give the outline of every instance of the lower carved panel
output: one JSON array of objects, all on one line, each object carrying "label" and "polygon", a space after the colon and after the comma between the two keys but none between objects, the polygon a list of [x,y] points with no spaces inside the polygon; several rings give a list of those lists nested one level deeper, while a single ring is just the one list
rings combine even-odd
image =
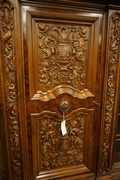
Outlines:
[{"label": "lower carved panel", "polygon": [[67,132],[68,132],[66,135],[62,136],[60,126],[61,128],[61,122],[57,122],[57,119],[53,119],[52,117],[46,117],[45,115],[41,118],[40,125],[40,141],[41,161],[41,169],[43,170],[57,168],[80,164],[83,162],[83,149],[84,131],[84,127],[85,115],[81,114],[77,115],[79,116],[76,116],[72,119],[66,122]]},{"label": "lower carved panel", "polygon": [[49,111],[45,111],[37,114],[32,114],[31,116],[32,130],[32,137],[33,159],[33,166],[34,178],[41,179],[44,177],[45,179],[50,178],[54,179],[57,173],[58,178],[62,177],[67,175],[66,173],[70,172],[69,173],[68,175],[71,175],[82,172],[81,167],[87,172],[90,172],[88,168],[84,165],[84,160],[85,142],[84,144],[86,122],[87,120],[86,118],[88,114],[89,113],[94,110],[89,109],[81,108],[74,111],[65,117],[67,134],[63,136],[61,132],[61,122],[63,121],[63,117],[54,112]]}]

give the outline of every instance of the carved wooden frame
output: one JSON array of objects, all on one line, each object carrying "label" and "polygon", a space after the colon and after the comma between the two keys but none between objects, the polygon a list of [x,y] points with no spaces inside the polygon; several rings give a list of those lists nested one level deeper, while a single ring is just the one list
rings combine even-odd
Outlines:
[{"label": "carved wooden frame", "polygon": [[[91,157],[87,157],[87,150],[88,152],[87,144],[86,137],[88,138],[86,133],[92,122],[93,124],[93,115],[94,109],[90,109],[80,108],[78,109],[73,111],[68,115],[66,117],[66,124],[68,133],[67,136],[63,137],[61,136],[60,123],[61,123],[63,119],[64,118],[55,112],[48,111],[44,111],[40,113],[37,113],[31,114],[32,134],[32,141],[33,163],[33,170],[34,178],[37,179],[49,179],[49,178],[53,179],[58,178],[64,176],[64,177],[68,175],[71,176],[76,174],[85,172],[89,175],[94,177],[94,173],[90,172],[88,167],[87,164]],[[68,164],[66,163],[70,161],[68,160],[67,160],[64,168],[59,165],[61,159],[62,160],[62,154],[66,153],[66,158],[68,158],[69,160],[69,154],[68,156],[67,151],[72,154],[73,152],[71,148],[67,149],[69,142],[67,141],[69,138],[71,126],[75,128],[77,131],[76,123],[80,125],[79,128],[79,131],[82,127],[81,132],[81,137],[80,138],[80,134],[78,135],[78,139],[81,138],[81,141],[82,142],[80,150],[78,147],[78,153],[77,151],[75,152],[79,154],[76,156],[80,158],[76,165],[73,166],[73,165],[69,163]],[[55,159],[51,159],[52,151],[54,145],[54,156],[57,155],[56,161],[53,160]],[[62,142],[60,147],[61,147],[59,152],[56,148],[58,142]],[[46,156],[46,147],[51,150],[48,154],[48,156]],[[75,160],[75,155],[70,155],[70,159]],[[47,134],[43,133],[43,131],[48,127]],[[89,143],[93,144],[92,143],[92,138],[93,137],[89,138]],[[54,164],[54,168],[51,168],[52,164]],[[92,148],[89,148],[90,153]],[[41,148],[44,153],[41,153]],[[46,163],[48,164],[44,164],[44,159]],[[92,128],[90,131],[91,131],[92,134]],[[73,141],[73,145],[74,147],[74,143]],[[49,171],[46,170],[49,169]],[[50,162],[49,164],[47,163]],[[60,154],[60,158],[59,157]]]},{"label": "carved wooden frame", "polygon": [[[36,8],[32,7],[33,8],[28,8],[28,6],[25,6],[24,3],[22,9],[24,13],[25,13],[26,10],[26,14],[24,14],[27,18],[26,19],[26,23],[24,20],[23,27],[25,22],[26,25],[27,23],[30,24],[30,23],[36,21],[34,20],[39,21],[35,19],[37,19],[38,16],[38,18],[42,16],[42,17],[46,18],[45,12],[40,12],[38,8],[36,11]],[[87,22],[89,26],[89,23],[92,27],[91,26],[92,30],[92,32],[94,31],[93,28],[94,30],[97,26],[102,20],[103,14],[101,13],[96,16],[96,13],[94,17],[94,14],[93,17],[89,17],[89,11],[87,14],[88,17]],[[25,28],[25,34],[23,31],[24,37],[25,37],[28,41],[25,42],[25,46],[29,46],[30,48],[28,48],[28,52],[29,51],[28,53],[26,49],[26,53],[27,52],[25,56],[27,56],[29,60],[30,57],[30,62],[32,62],[32,59],[33,55],[31,54],[32,50],[31,46],[28,45],[31,43],[29,43],[30,41],[28,39],[29,39],[29,36],[31,41],[31,30],[29,28],[29,30]],[[96,38],[95,38],[97,42],[95,42],[94,46],[98,43],[97,39],[98,28],[96,34],[95,32],[96,37]],[[40,99],[41,100],[47,100],[47,101],[52,98],[55,98],[52,96],[49,98],[48,99],[49,95],[48,97],[44,99]],[[34,88],[33,91],[32,96],[30,95],[31,100],[34,100],[33,96],[36,91],[34,93]],[[96,57],[95,59],[97,58],[98,54],[96,52],[98,51],[94,51],[94,56]],[[34,74],[33,71],[31,74],[31,71],[33,68],[30,68],[29,73],[30,75]],[[81,17],[76,15],[75,18],[73,15],[74,21],[77,16],[77,19]],[[39,100],[39,98],[39,94],[38,92],[38,98],[37,95],[35,99]],[[83,14],[83,16],[80,20],[83,20],[84,17],[86,21],[86,16],[85,18]],[[69,94],[72,93],[72,95],[75,94],[71,90]],[[92,87],[92,91],[95,91],[94,87]],[[59,19],[62,15],[61,13],[61,16],[59,14]],[[49,13],[50,16],[53,13]],[[32,63],[31,67],[34,65]],[[89,75],[93,74],[92,73],[92,70],[91,73]],[[57,94],[58,96],[59,92],[59,90]],[[81,100],[82,99],[81,97],[83,96],[80,96]],[[65,89],[63,93],[65,93]],[[53,11],[53,10],[54,9],[50,10]],[[72,18],[71,22],[73,20]],[[33,79],[34,81],[36,80],[34,79]],[[93,158],[92,156],[91,160]],[[29,27],[31,28],[30,25]],[[33,84],[32,82],[31,84]],[[57,13],[56,14],[57,16]]]},{"label": "carved wooden frame", "polygon": [[112,179],[111,172],[113,161],[114,142],[115,140],[116,130],[115,132],[116,126],[116,112],[118,101],[118,85],[119,75],[120,57],[119,52],[120,46],[120,42],[119,38],[120,34],[120,12],[117,12],[110,10],[109,13],[108,27],[107,32],[108,32],[107,37],[106,59],[106,65],[105,63],[106,71],[105,73],[106,79],[104,82],[104,90],[103,103],[103,107],[101,121],[101,129],[100,146],[99,157],[98,176],[102,177],[97,179],[104,179],[104,177],[110,179]]},{"label": "carved wooden frame", "polygon": [[2,92],[3,100],[4,114],[6,134],[7,148],[8,159],[9,175],[9,179],[13,179],[15,180],[19,179],[23,180],[23,174],[22,163],[23,165],[22,159],[21,144],[20,123],[19,108],[18,95],[19,97],[18,92],[16,64],[16,55],[15,44],[16,46],[15,37],[15,18],[14,20],[15,13],[13,4],[6,0],[7,1],[2,1],[1,6],[2,17],[1,24],[2,25],[1,30],[1,61],[1,68],[2,66],[1,72]]},{"label": "carved wooden frame", "polygon": [[[0,63],[1,67],[1,76],[2,90],[4,110],[4,114],[6,130],[7,148],[7,152],[9,157],[8,160],[9,172],[9,176],[11,180],[22,180],[24,175],[23,174],[23,159],[21,141],[20,119],[19,108],[20,110],[19,103],[19,99],[18,88],[20,84],[18,86],[18,80],[16,68],[19,62],[17,62],[15,45],[16,44],[15,31],[15,11],[13,5],[14,3],[7,0],[1,2],[1,11],[3,14],[1,22],[2,22],[1,35],[0,39],[1,43],[1,51],[0,55],[1,61]],[[105,174],[110,174],[111,164],[112,164],[109,160],[113,150],[113,146],[111,142],[110,143],[111,136],[113,141],[112,131],[113,133],[115,129],[112,129],[113,122],[115,116],[114,112],[115,104],[117,101],[116,97],[117,97],[116,91],[118,86],[117,81],[119,75],[118,68],[120,63],[119,58],[118,52],[119,48],[119,41],[118,36],[120,29],[117,29],[114,23],[114,18],[117,17],[117,26],[120,19],[120,12],[112,12],[112,14],[109,18],[109,25],[108,30],[110,30],[110,35],[108,32],[108,43],[107,45],[108,53],[106,56],[107,61],[106,64],[106,80],[105,84],[104,89],[105,94],[103,100],[103,105],[105,104],[105,108],[103,107],[101,130],[100,150],[99,155],[99,164],[98,173],[102,176],[107,175]],[[112,45],[116,42],[112,39],[114,38],[118,41],[114,50]],[[115,33],[113,37],[111,30],[112,26]],[[117,57],[110,58],[115,52]],[[112,94],[111,91],[111,86],[112,88]],[[103,136],[101,135],[103,131]],[[114,84],[114,86],[111,85]]]},{"label": "carved wooden frame", "polygon": [[[83,26],[87,27],[88,25],[90,33],[93,33],[94,29],[97,29],[97,24],[101,15],[100,13],[97,17],[93,17],[89,19],[82,26],[82,22],[84,18],[85,20],[84,14],[79,17],[78,15],[74,15],[72,20],[68,17],[70,16],[66,14],[66,19],[64,19],[63,15],[58,13],[54,13],[48,12],[50,20],[48,19],[47,21],[47,17],[45,12],[39,12],[39,10],[35,10],[35,12],[33,12],[25,7],[27,6],[23,6],[23,13],[25,10],[27,19],[26,23],[28,23],[30,27],[30,28],[26,30],[27,32],[25,36],[27,36],[28,56],[29,69],[29,73],[30,79],[29,78],[30,88],[29,86],[30,94],[30,99],[33,100],[50,101],[48,100],[54,99],[59,95],[63,93],[66,93],[71,95],[80,99],[85,99],[89,97],[94,97],[94,95],[88,89],[83,86],[81,90],[78,88],[67,84],[59,85],[59,84],[51,89],[44,91],[42,90],[42,86],[46,86],[46,84],[44,83],[39,85],[38,80],[41,78],[37,75],[38,73],[37,65],[41,63],[37,61],[39,60],[35,60],[40,56],[38,52],[34,52],[34,49],[38,49],[39,45],[36,43],[37,35],[36,38],[32,36],[31,31],[32,31],[39,36],[39,34],[36,27],[38,22],[41,21],[44,25],[45,27],[45,22],[49,23],[53,21],[55,15],[56,19],[55,22],[59,23],[63,25],[62,20],[66,22],[67,23],[73,24],[84,29]],[[87,66],[89,66],[90,60],[91,62],[90,58],[92,59],[97,56],[96,52],[93,52],[95,56],[93,56],[89,53],[90,54]],[[95,45],[92,45],[96,43],[95,38],[91,40],[91,45],[89,42],[89,46],[93,46]],[[94,77],[91,70],[90,75],[86,74],[88,79],[91,75],[92,76],[94,81]],[[42,68],[46,69],[50,69],[50,65],[47,66]],[[46,76],[47,72],[43,72],[42,77]],[[31,48],[30,43],[34,44],[33,48],[32,46]],[[41,24],[37,26],[42,26],[43,29],[43,24]],[[52,80],[57,81],[55,78]],[[52,71],[49,71],[49,75],[50,73]],[[42,30],[44,34],[45,29],[44,31]],[[58,65],[59,69],[61,68]],[[34,77],[31,75],[34,74]],[[34,84],[34,86],[32,85],[30,84]],[[74,76],[73,74],[70,75]],[[41,27],[37,28],[40,29],[40,28]],[[36,12],[36,17],[35,15]]]},{"label": "carved wooden frame", "polygon": [[[3,98],[4,110],[4,114],[6,130],[7,150],[8,155],[9,177],[10,180],[16,180],[29,179],[28,167],[26,167],[27,163],[27,147],[23,148],[23,144],[27,144],[26,141],[26,133],[24,130],[25,122],[23,122],[25,117],[22,107],[23,102],[22,101],[20,97],[21,95],[23,99],[24,94],[22,94],[23,87],[20,87],[21,77],[19,77],[19,73],[22,71],[18,68],[20,62],[20,58],[21,58],[20,52],[17,52],[17,42],[20,46],[21,45],[20,38],[20,32],[16,32],[17,21],[18,19],[20,23],[19,14],[19,4],[17,1],[11,0],[3,0],[1,4],[1,10],[3,13],[3,17],[1,21],[3,26],[2,25],[1,34],[1,41],[2,45],[1,52],[1,72],[2,90]],[[25,136],[25,139],[21,137]],[[23,68],[21,63],[21,68]],[[22,138],[22,142],[21,143],[21,138]],[[17,12],[18,9],[18,14]]]}]

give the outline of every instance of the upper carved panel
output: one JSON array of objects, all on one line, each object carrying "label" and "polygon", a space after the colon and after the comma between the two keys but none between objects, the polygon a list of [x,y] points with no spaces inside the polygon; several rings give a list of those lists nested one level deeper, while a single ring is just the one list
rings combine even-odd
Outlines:
[{"label": "upper carved panel", "polygon": [[[63,93],[67,93],[72,95],[73,97],[77,97],[81,99],[84,99],[88,97],[95,97],[86,87],[87,86],[86,81],[87,78],[86,71],[87,73],[88,47],[89,27],[85,26],[72,25],[57,23],[52,24],[47,22],[41,23],[36,23],[35,21],[35,25],[37,34],[37,42],[33,42],[38,45],[33,46],[33,51],[38,52],[33,54],[37,54],[35,59],[37,59],[37,66],[35,65],[35,69],[34,71],[37,75],[34,74],[38,80],[35,82],[38,83],[36,90],[36,94],[34,89],[33,91],[31,99],[35,100],[38,99],[43,101],[47,101],[55,98],[59,95]],[[36,46],[39,49],[36,51]],[[34,38],[34,33],[32,35]],[[32,83],[34,83],[32,79]]]},{"label": "upper carved panel", "polygon": [[81,85],[82,86],[82,90],[85,85],[86,79],[86,53],[88,48],[87,43],[88,40],[87,36],[87,29],[86,27],[74,26],[67,25],[53,24],[42,24],[38,23],[39,33],[39,77],[40,87],[42,91],[46,92],[46,91],[55,87],[59,85],[68,85],[81,89]]}]

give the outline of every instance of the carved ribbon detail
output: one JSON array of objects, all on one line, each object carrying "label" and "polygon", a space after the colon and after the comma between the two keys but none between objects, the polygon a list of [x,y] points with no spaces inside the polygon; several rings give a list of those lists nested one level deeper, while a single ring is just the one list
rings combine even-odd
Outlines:
[{"label": "carved ribbon detail", "polygon": [[104,134],[102,146],[102,156],[101,167],[100,171],[102,174],[106,174],[109,169],[108,160],[109,162],[109,155],[111,132],[111,128],[113,116],[114,103],[115,99],[116,83],[116,72],[117,68],[118,56],[119,50],[118,52],[120,33],[120,13],[117,12],[113,14],[112,15],[110,19],[110,37],[109,44],[110,42],[109,52],[108,69],[108,73],[107,88],[106,105],[105,113],[104,128]]},{"label": "carved ribbon detail", "polygon": [[18,107],[17,101],[18,101],[16,85],[16,81],[15,60],[15,56],[13,39],[14,23],[13,11],[10,3],[11,2],[5,1],[2,4],[2,10],[3,14],[2,21],[2,30],[3,36],[2,34],[3,52],[3,58],[4,76],[4,83],[5,87],[4,87],[6,99],[5,100],[6,112],[6,116],[8,127],[9,150],[10,158],[10,169],[12,177],[13,180],[22,180],[22,167],[21,169],[22,162],[20,142],[20,133],[19,126]]},{"label": "carved ribbon detail", "polygon": [[40,119],[40,141],[41,161],[41,170],[46,170],[75,165],[81,164],[83,161],[83,151],[84,133],[84,129],[85,117],[86,113],[82,113],[82,112],[77,115],[76,115],[71,119],[66,121],[67,133],[66,135],[62,136],[61,134],[60,125],[61,121],[60,123],[57,119],[55,119],[50,115],[43,115]]},{"label": "carved ribbon detail", "polygon": [[38,39],[39,45],[39,77],[40,89],[44,92],[45,92],[54,88],[57,86],[62,85],[67,85],[71,86],[75,88],[82,89],[84,89],[80,87],[84,87],[86,78],[86,55],[88,47],[87,42],[88,41],[87,37],[88,32],[87,27],[75,26],[66,25],[54,24],[47,24],[49,23],[43,24],[39,23],[38,25],[39,35],[38,34],[39,40]]}]

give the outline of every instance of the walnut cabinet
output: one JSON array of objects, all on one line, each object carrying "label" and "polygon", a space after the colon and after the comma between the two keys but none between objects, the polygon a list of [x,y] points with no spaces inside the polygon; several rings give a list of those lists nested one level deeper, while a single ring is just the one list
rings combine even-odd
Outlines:
[{"label": "walnut cabinet", "polygon": [[70,179],[77,180],[120,180],[120,163],[114,161],[114,154],[117,122],[119,91],[119,79],[120,59],[119,55],[120,43],[120,8],[119,4],[112,2],[107,3],[103,2],[83,1],[62,0],[56,1],[52,0],[48,1],[36,0],[37,1],[23,0],[2,0],[0,3],[0,21],[1,25],[0,44],[0,57],[1,79],[2,98],[5,127],[5,132],[8,162],[8,174],[9,180],[66,180]]}]

